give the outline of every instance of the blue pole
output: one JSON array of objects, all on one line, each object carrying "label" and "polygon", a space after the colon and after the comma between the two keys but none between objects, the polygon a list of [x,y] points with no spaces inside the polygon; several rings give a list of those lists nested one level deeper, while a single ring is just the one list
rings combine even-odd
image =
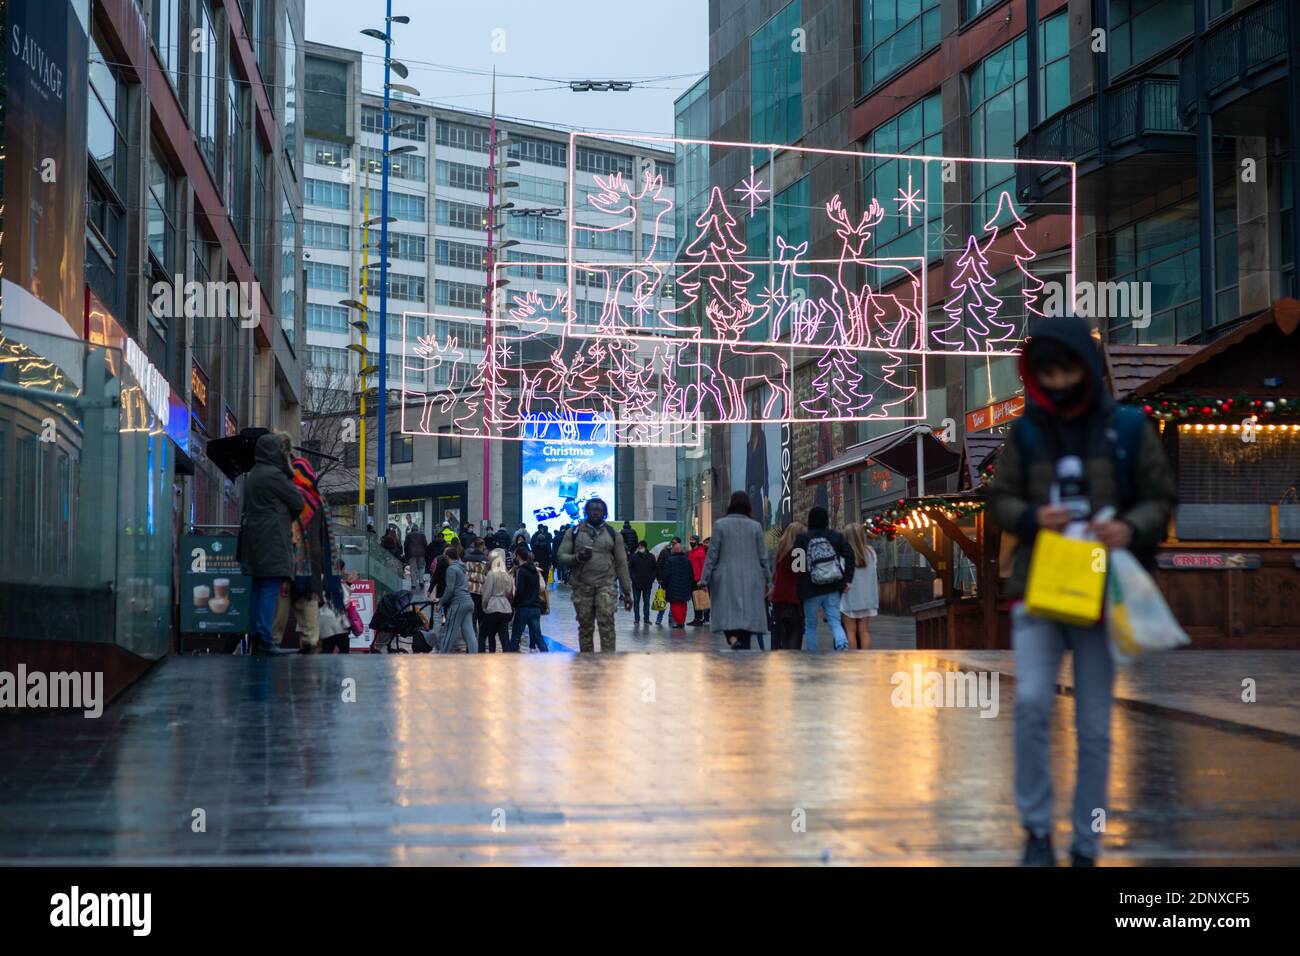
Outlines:
[{"label": "blue pole", "polygon": [[[386,13],[385,32],[387,36],[385,52],[384,87],[381,223],[380,250],[379,383],[379,396],[377,450],[377,478],[382,484],[386,475],[386,416],[387,394],[386,382],[387,352],[387,293],[389,190],[389,164],[388,160],[390,117],[390,73],[392,30],[391,10],[393,0],[386,0]],[[383,515],[380,520],[387,521],[387,515]]]}]

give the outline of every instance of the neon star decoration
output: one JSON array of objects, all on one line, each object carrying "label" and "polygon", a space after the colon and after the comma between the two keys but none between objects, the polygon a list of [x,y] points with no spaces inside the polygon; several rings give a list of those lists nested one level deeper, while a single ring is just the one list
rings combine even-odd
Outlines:
[{"label": "neon star decoration", "polygon": [[735,187],[735,191],[741,193],[742,200],[748,200],[750,218],[754,215],[756,207],[764,202],[764,196],[770,194],[770,190],[762,189],[762,180],[756,178],[756,169],[751,163],[749,176],[747,180],[743,180],[741,187]]},{"label": "neon star decoration", "polygon": [[912,176],[909,172],[906,192],[901,186],[899,190],[899,196],[894,200],[899,206],[899,215],[906,209],[907,217],[907,224],[910,228],[913,223],[913,213],[918,212],[925,201],[918,198],[922,195],[919,190],[914,190]]},{"label": "neon star decoration", "polygon": [[[926,355],[938,353],[977,356],[1016,354],[1028,319],[1040,313],[1043,284],[1030,270],[1045,253],[1074,255],[1072,202],[1039,207],[1017,204],[1008,189],[991,196],[992,217],[976,216],[969,236],[945,222],[940,260],[922,256],[922,237],[938,239],[938,226],[916,232],[910,255],[878,255],[877,235],[890,202],[899,221],[925,218],[928,164],[946,159],[652,137],[636,141],[659,149],[695,145],[781,151],[795,170],[832,155],[845,162],[904,160],[923,166],[894,197],[816,196],[794,235],[761,230],[762,252],[750,247],[747,221],[780,183],[765,183],[752,168],[739,188],[709,187],[681,217],[655,163],[594,176],[575,167],[579,149],[627,149],[626,140],[611,134],[570,134],[570,208],[565,256],[495,263],[495,280],[508,280],[491,316],[437,313],[423,336],[404,341],[402,431],[494,440],[580,434],[575,422],[600,420],[604,439],[632,445],[698,446],[704,425],[921,420],[926,416]],[[1030,160],[996,160],[1000,164],[1060,165],[1073,183],[1073,166]],[[496,348],[483,350],[489,321]]]}]

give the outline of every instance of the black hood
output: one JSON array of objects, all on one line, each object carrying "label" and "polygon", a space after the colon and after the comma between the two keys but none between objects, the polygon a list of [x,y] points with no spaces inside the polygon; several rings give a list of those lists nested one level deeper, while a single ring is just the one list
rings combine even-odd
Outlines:
[{"label": "black hood", "polygon": [[255,463],[269,464],[286,473],[290,473],[288,454],[290,444],[287,436],[275,433],[267,433],[258,438],[255,446],[254,455]]},{"label": "black hood", "polygon": [[1060,345],[1077,357],[1084,368],[1088,395],[1085,404],[1087,408],[1098,409],[1106,407],[1112,402],[1104,386],[1104,372],[1102,356],[1096,340],[1087,321],[1077,316],[1063,316],[1044,320],[1037,325],[1032,336],[1026,342],[1019,359],[1019,372],[1024,385],[1030,410],[1036,409],[1052,414],[1069,414],[1069,410],[1057,409],[1044,393],[1036,378],[1028,368],[1027,355],[1035,341],[1050,340]]}]

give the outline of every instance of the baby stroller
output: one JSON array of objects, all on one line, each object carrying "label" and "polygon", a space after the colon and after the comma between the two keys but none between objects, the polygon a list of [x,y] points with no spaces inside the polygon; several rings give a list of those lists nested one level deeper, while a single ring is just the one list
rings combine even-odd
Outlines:
[{"label": "baby stroller", "polygon": [[430,617],[426,610],[436,603],[428,600],[418,601],[412,599],[412,592],[408,590],[392,591],[380,600],[370,622],[374,637],[370,649],[371,653],[428,653],[433,649],[430,640],[432,635]]}]

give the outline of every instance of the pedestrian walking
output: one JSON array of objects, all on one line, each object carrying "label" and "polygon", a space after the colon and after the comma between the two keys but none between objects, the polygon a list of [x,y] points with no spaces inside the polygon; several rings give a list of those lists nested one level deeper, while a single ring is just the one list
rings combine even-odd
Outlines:
[{"label": "pedestrian walking", "polygon": [[841,621],[840,598],[850,585],[854,572],[854,554],[842,534],[829,528],[829,516],[825,507],[815,506],[809,511],[808,530],[797,539],[796,547],[801,555],[803,568],[798,575],[798,593],[803,604],[804,622],[804,650],[816,652],[818,612],[823,615],[831,631],[834,650],[848,650],[848,641]]},{"label": "pedestrian walking", "polygon": [[324,580],[332,560],[327,504],[318,489],[316,472],[305,458],[297,457],[291,461],[294,483],[304,498],[304,506],[294,524],[293,533],[295,551],[294,562],[294,577],[290,584],[290,599],[299,642],[299,652],[305,654],[317,653],[320,648],[320,611],[325,599]]},{"label": "pedestrian walking", "polygon": [[406,560],[411,568],[413,589],[423,589],[427,572],[427,565],[428,539],[417,524],[412,524],[410,531],[406,534],[403,545]]},{"label": "pedestrian walking", "polygon": [[637,533],[631,526],[630,521],[625,519],[619,533],[623,540],[625,550],[628,555],[632,555],[636,550],[639,539]]},{"label": "pedestrian walking", "polygon": [[708,591],[698,584],[707,556],[707,542],[693,536],[688,556],[695,574],[696,588],[691,597],[695,615],[689,625],[693,626],[704,626],[710,622],[710,597]]},{"label": "pedestrian walking", "polygon": [[756,637],[761,650],[764,635],[768,630],[767,595],[772,579],[763,528],[753,516],[751,499],[746,491],[734,491],[730,498],[726,514],[714,523],[699,581],[709,591],[711,614],[711,632],[723,634],[732,650],[748,650]]},{"label": "pedestrian walking", "polygon": [[631,584],[628,573],[627,557],[622,540],[606,522],[608,508],[602,499],[594,497],[587,501],[584,511],[585,519],[566,535],[558,556],[558,565],[571,569],[571,586],[572,598],[578,619],[580,652],[587,653],[594,651],[593,631],[599,627],[601,652],[615,652],[614,614],[618,600],[617,587],[623,587],[625,609],[631,609]]},{"label": "pedestrian walking", "polygon": [[282,433],[269,433],[258,437],[254,447],[254,466],[243,479],[240,528],[236,551],[242,572],[252,578],[250,625],[253,653],[267,655],[288,654],[273,639],[274,621],[281,591],[294,573],[293,558],[292,524],[304,507],[304,497],[293,482],[289,457],[290,439]]},{"label": "pedestrian walking", "polygon": [[549,602],[540,573],[534,561],[532,553],[525,547],[516,552],[514,563],[514,618],[511,625],[510,651],[519,652],[522,631],[526,628],[529,634],[529,648],[535,652],[547,652],[549,649],[541,629],[541,616],[548,607]]},{"label": "pedestrian walking", "polygon": [[539,525],[537,530],[533,535],[530,542],[532,553],[544,580],[549,581],[550,570],[552,566],[552,536],[544,523]]},{"label": "pedestrian walking", "polygon": [[[466,527],[459,536],[458,541],[462,555],[473,547],[474,541],[481,536],[476,532],[473,523],[467,523]],[[486,541],[492,541],[492,536],[491,527],[490,522],[486,524],[481,537]]]},{"label": "pedestrian walking", "polygon": [[482,593],[484,580],[488,572],[489,557],[482,538],[475,538],[471,549],[466,552],[463,557],[468,577],[468,586],[471,598],[474,603],[474,619],[475,628],[478,633],[478,648],[481,653],[484,648],[482,629],[483,614]]},{"label": "pedestrian walking", "polygon": [[841,597],[841,621],[851,649],[864,650],[870,648],[869,619],[877,614],[879,605],[878,588],[877,555],[868,540],[865,526],[855,522],[846,531],[845,536],[853,555],[854,570],[850,584]]},{"label": "pedestrian walking", "polygon": [[679,537],[674,539],[669,549],[665,549],[660,577],[661,584],[664,588],[667,605],[670,610],[673,630],[682,630],[686,625],[686,610],[696,583],[695,575],[688,556],[684,551]]},{"label": "pedestrian walking", "polygon": [[[674,551],[674,546],[681,546],[681,537],[674,536],[668,544],[661,548],[656,559],[656,577],[661,587],[666,589],[665,580],[665,566],[668,559]],[[658,611],[656,622],[656,626],[662,626],[665,613],[669,606],[665,597],[665,606]]]},{"label": "pedestrian walking", "polygon": [[482,585],[482,620],[479,631],[478,649],[480,653],[487,651],[495,654],[499,637],[502,654],[511,651],[511,641],[509,632],[515,589],[513,578],[506,569],[504,552],[495,548],[488,557],[488,570]]},{"label": "pedestrian walking", "polygon": [[390,524],[381,538],[380,543],[381,547],[399,562],[403,562],[403,556],[402,547],[396,526]]},{"label": "pedestrian walking", "polygon": [[798,650],[802,647],[804,624],[803,606],[798,593],[798,576],[794,568],[794,552],[796,540],[807,530],[803,523],[795,521],[787,525],[778,542],[774,559],[775,567],[770,595],[773,621],[771,644],[773,650]]},{"label": "pedestrian walking", "polygon": [[657,561],[651,554],[645,541],[639,541],[629,560],[629,574],[632,584],[634,623],[640,624],[644,615],[645,624],[649,625],[651,596],[656,583]]},{"label": "pedestrian walking", "polygon": [[459,546],[453,545],[446,549],[444,556],[448,563],[445,574],[445,584],[439,602],[447,614],[439,640],[439,653],[448,653],[458,650],[462,639],[468,653],[478,653],[478,643],[473,624],[474,605],[468,588],[468,574]]},{"label": "pedestrian walking", "polygon": [[512,537],[506,526],[504,520],[495,533],[495,546],[504,550],[512,547]]},{"label": "pedestrian walking", "polygon": [[[1139,408],[1116,406],[1103,382],[1103,364],[1087,321],[1070,316],[1042,320],[1025,344],[1018,364],[1026,395],[1025,414],[1012,425],[987,496],[992,519],[1017,540],[1007,595],[1019,599],[1024,595],[1031,556],[1039,530],[1063,531],[1077,521],[1105,548],[1126,548],[1148,565],[1165,533],[1176,495],[1175,479],[1158,437]],[[1056,864],[1051,841],[1053,797],[1049,752],[1049,726],[1061,659],[1068,648],[1072,653],[1077,759],[1071,852],[1073,866],[1092,866],[1100,852],[1100,835],[1093,824],[1107,805],[1113,666],[1104,625],[1073,626],[1028,613],[1020,599],[1012,606],[1011,633],[1015,664],[1015,800],[1026,835],[1022,865],[1047,866]],[[1114,509],[1115,518],[1097,518],[1102,509]]]}]

